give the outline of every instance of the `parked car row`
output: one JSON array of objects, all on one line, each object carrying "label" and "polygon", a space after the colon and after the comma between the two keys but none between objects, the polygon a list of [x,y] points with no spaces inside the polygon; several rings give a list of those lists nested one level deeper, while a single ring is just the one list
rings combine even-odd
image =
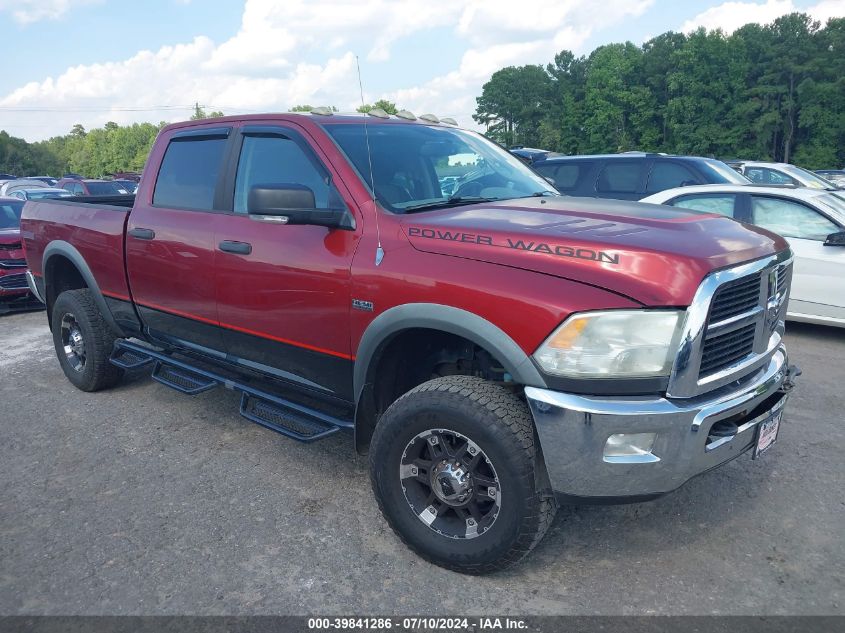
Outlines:
[{"label": "parked car row", "polygon": [[24,203],[19,198],[0,198],[0,314],[19,309],[31,309],[44,307],[30,292],[25,275],[27,267],[22,248],[19,224]]},{"label": "parked car row", "polygon": [[18,190],[30,189],[55,188],[62,189],[73,195],[111,195],[134,194],[137,189],[138,181],[130,174],[119,177],[95,179],[89,179],[77,174],[70,173],[63,175],[61,179],[48,176],[31,176],[23,178],[15,177],[9,174],[0,174],[0,196],[7,196]]},{"label": "parked car row", "polygon": [[707,158],[636,152],[607,155],[562,156],[530,148],[510,149],[552,183],[561,193],[574,196],[638,200],[722,215],[778,233],[788,239],[796,257],[794,285],[788,311],[789,320],[845,326],[845,192],[833,178],[845,175],[845,171],[825,170],[821,175],[790,164],[739,160],[723,161]]}]

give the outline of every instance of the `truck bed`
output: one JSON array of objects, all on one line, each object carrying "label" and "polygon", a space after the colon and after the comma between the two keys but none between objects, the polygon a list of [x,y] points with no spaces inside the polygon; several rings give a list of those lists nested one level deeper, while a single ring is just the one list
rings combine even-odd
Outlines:
[{"label": "truck bed", "polygon": [[43,277],[44,248],[68,248],[70,258],[75,250],[90,269],[101,292],[107,298],[128,300],[130,293],[125,272],[124,255],[125,228],[135,196],[81,196],[70,199],[56,199],[26,202],[21,221],[21,234],[31,271],[37,277]]}]

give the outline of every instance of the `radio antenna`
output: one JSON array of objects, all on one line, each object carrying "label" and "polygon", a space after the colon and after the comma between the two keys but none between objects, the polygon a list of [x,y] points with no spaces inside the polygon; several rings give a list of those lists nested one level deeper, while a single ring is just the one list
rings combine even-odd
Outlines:
[{"label": "radio antenna", "polygon": [[[368,114],[364,113],[364,131],[370,175],[370,179],[373,207],[377,236],[377,246],[375,258],[375,265],[379,267],[384,257],[384,251],[382,247],[380,236],[379,215],[379,210],[376,201],[372,155],[368,131]],[[362,110],[365,105],[359,60],[356,54],[356,67],[358,76],[359,88]]]}]

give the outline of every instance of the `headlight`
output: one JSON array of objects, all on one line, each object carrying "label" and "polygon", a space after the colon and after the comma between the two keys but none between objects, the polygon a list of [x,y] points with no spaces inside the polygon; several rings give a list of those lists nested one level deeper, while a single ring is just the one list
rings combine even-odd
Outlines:
[{"label": "headlight", "polygon": [[568,318],[534,353],[534,358],[544,371],[550,374],[574,378],[622,378],[666,376],[670,374],[680,335],[684,312],[675,310],[614,310],[575,314]]}]

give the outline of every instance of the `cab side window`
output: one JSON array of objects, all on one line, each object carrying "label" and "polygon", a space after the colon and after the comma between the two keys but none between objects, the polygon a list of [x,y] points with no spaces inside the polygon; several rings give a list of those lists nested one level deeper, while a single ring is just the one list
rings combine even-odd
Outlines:
[{"label": "cab side window", "polygon": [[173,139],[168,146],[160,168],[153,197],[153,204],[157,206],[198,210],[214,210],[214,198],[219,174],[222,167],[227,141],[226,137],[213,137],[209,138]]},{"label": "cab side window", "polygon": [[248,213],[247,205],[250,189],[256,185],[279,184],[298,185],[308,187],[314,194],[315,205],[317,209],[336,208],[342,204],[338,195],[330,183],[330,177],[327,171],[295,141],[285,136],[273,134],[274,135],[244,135],[239,161],[235,185],[233,210],[237,213]]},{"label": "cab side window", "polygon": [[722,215],[726,217],[733,218],[735,209],[735,195],[727,194],[691,194],[678,197],[672,200],[669,204],[675,207]]},{"label": "cab side window", "polygon": [[759,196],[752,196],[752,223],[786,237],[823,241],[831,234],[841,230],[836,224],[818,212],[802,204],[792,201],[778,198]]}]

